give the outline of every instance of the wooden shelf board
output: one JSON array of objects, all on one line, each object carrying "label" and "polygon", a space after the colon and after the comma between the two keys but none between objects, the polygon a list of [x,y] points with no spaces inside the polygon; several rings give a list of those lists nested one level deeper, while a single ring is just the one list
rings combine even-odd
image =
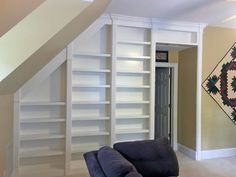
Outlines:
[{"label": "wooden shelf board", "polygon": [[97,116],[93,116],[89,117],[83,116],[85,117],[80,116],[82,117],[72,117],[72,121],[91,121],[95,120],[93,121],[100,120],[110,120],[110,117],[107,117],[103,116],[105,117],[99,116],[101,117]]},{"label": "wooden shelf board", "polygon": [[173,44],[177,45],[190,46],[198,46],[198,44],[197,43],[189,42],[183,42],[169,41],[158,41],[155,43],[160,44],[164,44],[162,45],[168,44],[166,45]]},{"label": "wooden shelf board", "polygon": [[89,146],[85,146],[75,145],[77,146],[73,145],[75,146],[72,145],[72,149],[71,152],[74,153],[83,153],[91,151],[98,150],[102,147],[106,145],[96,146],[91,146],[93,145]]},{"label": "wooden shelf board", "polygon": [[37,140],[41,140],[54,139],[63,139],[66,137],[62,134],[27,134],[23,135],[20,135],[20,140],[23,141]]},{"label": "wooden shelf board", "polygon": [[79,137],[94,136],[101,136],[110,135],[110,133],[105,131],[104,132],[94,131],[88,131],[84,132],[80,131],[72,131],[72,137]]},{"label": "wooden shelf board", "polygon": [[21,119],[20,122],[23,123],[52,123],[61,122],[65,122],[65,118],[23,118],[25,119]]},{"label": "wooden shelf board", "polygon": [[98,57],[111,57],[111,54],[101,53],[86,52],[76,52],[72,55],[75,57],[83,56]]},{"label": "wooden shelf board", "polygon": [[110,85],[100,85],[86,84],[73,84],[72,87],[75,88],[110,88]]},{"label": "wooden shelf board", "polygon": [[150,85],[118,85],[117,87],[118,89],[122,88],[126,88],[129,89],[127,88],[136,89],[149,88],[150,88]]},{"label": "wooden shelf board", "polygon": [[148,104],[151,102],[147,101],[118,101],[115,103],[120,104]]},{"label": "wooden shelf board", "polygon": [[117,74],[150,74],[150,71],[117,71]]},{"label": "wooden shelf board", "polygon": [[78,68],[73,68],[72,71],[75,72],[87,72],[102,73],[108,73],[111,71],[108,69],[84,69],[80,68],[82,69]]},{"label": "wooden shelf board", "polygon": [[146,42],[144,41],[129,41],[124,40],[116,42],[119,44],[125,44],[138,45],[151,45],[151,42],[147,41]]},{"label": "wooden shelf board", "polygon": [[56,150],[33,150],[35,151],[29,150],[31,151],[20,152],[20,158],[27,158],[40,157],[55,156],[64,155],[64,151]]},{"label": "wooden shelf board", "polygon": [[116,129],[116,134],[128,134],[143,133],[149,133],[149,130],[147,129],[132,129],[134,130],[130,129],[119,130],[121,129],[117,130]]},{"label": "wooden shelf board", "polygon": [[128,60],[131,59],[138,60],[142,60],[146,59],[150,60],[152,58],[149,56],[132,56],[126,55],[128,56],[117,56],[118,59],[124,59]]},{"label": "wooden shelf board", "polygon": [[128,119],[147,119],[151,117],[148,115],[119,115],[117,116],[116,117],[117,120]]},{"label": "wooden shelf board", "polygon": [[110,104],[110,101],[73,101],[72,104],[75,105],[90,105],[105,104]]},{"label": "wooden shelf board", "polygon": [[34,101],[36,102],[20,102],[20,105],[23,106],[62,106],[66,105],[66,102],[50,102],[36,101],[38,102]]}]

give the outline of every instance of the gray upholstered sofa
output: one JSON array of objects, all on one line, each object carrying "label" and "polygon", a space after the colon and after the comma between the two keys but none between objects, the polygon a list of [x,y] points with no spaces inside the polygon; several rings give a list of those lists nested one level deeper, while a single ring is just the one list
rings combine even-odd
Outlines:
[{"label": "gray upholstered sofa", "polygon": [[179,176],[179,168],[177,158],[175,153],[168,142],[167,138],[162,138],[158,140],[146,140],[142,141],[126,142],[118,143],[114,144],[113,148],[107,147],[103,147],[97,151],[94,151],[83,154],[91,177],[162,177]]}]

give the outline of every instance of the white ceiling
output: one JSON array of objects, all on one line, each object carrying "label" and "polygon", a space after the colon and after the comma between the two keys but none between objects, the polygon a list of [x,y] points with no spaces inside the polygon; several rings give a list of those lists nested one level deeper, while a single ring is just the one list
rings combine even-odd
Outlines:
[{"label": "white ceiling", "polygon": [[212,26],[218,26],[236,28],[236,17],[232,20],[228,21],[223,21],[226,19],[236,14],[236,0],[112,0],[112,2],[107,10],[108,13],[120,14],[132,16],[136,16],[156,18],[162,19],[195,22],[200,22],[207,23]]}]

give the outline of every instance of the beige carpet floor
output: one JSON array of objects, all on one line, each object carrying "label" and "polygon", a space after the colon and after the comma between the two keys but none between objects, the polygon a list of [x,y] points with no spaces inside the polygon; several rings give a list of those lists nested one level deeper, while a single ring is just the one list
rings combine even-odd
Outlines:
[{"label": "beige carpet floor", "polygon": [[180,153],[177,153],[178,158],[180,167],[180,177],[236,177],[236,157],[225,158],[219,159],[213,159],[209,160],[195,161],[191,159]]},{"label": "beige carpet floor", "polygon": [[[179,162],[180,168],[180,177],[236,177],[236,157],[225,158],[219,159],[215,159],[199,161],[195,161],[189,158],[181,153],[178,152],[177,154]],[[71,176],[69,177],[89,177],[88,173],[86,169],[81,169],[79,173],[79,174]]]}]

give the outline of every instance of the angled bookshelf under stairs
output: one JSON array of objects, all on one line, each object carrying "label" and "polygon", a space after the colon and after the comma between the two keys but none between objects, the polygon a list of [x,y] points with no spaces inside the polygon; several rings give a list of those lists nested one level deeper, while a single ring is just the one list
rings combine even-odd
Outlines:
[{"label": "angled bookshelf under stairs", "polygon": [[[152,28],[151,23],[118,20],[105,17],[100,19],[95,25],[88,29],[89,34],[80,36],[68,45],[60,57],[55,57],[55,61],[64,59],[64,63],[46,79],[42,79],[50,68],[46,68],[44,72],[38,73],[33,80],[22,87],[15,95],[14,146],[14,168],[16,177],[61,176],[80,173],[81,169],[85,168],[85,164],[83,160],[83,153],[98,149],[103,146],[112,146],[115,142],[150,139],[154,138],[154,114],[155,82],[155,48],[156,42],[165,42],[171,40],[168,34],[169,30],[166,29],[165,36],[157,38],[158,34],[162,35],[164,30]],[[197,41],[194,41],[196,32],[189,32],[184,31],[183,40],[178,38],[179,42],[191,42],[197,45]],[[171,34],[175,32],[172,28]]]},{"label": "angled bookshelf under stairs", "polygon": [[50,75],[50,77],[29,91],[29,90],[23,88],[18,92],[19,106],[19,131],[18,138],[19,142],[18,154],[19,176],[25,176],[23,177],[38,175],[38,174],[45,175],[55,174],[60,176],[64,174],[65,152],[65,140],[66,136],[65,132],[66,114],[66,79],[64,74],[66,71],[65,63],[63,65]]}]

